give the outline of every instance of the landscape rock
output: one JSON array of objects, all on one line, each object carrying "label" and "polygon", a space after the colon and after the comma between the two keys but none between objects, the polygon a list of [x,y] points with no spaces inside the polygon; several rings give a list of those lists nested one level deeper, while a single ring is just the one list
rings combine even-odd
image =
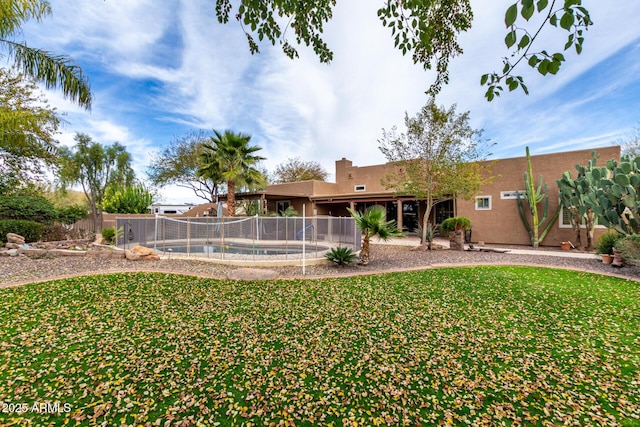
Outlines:
[{"label": "landscape rock", "polygon": [[7,233],[6,238],[7,236],[7,242],[12,243],[14,243],[18,245],[24,245],[25,243],[25,239],[24,237],[14,233]]},{"label": "landscape rock", "polygon": [[152,255],[156,253],[154,250],[143,246],[138,245],[131,247],[131,252],[133,252],[141,256],[150,255]]},{"label": "landscape rock", "polygon": [[147,255],[141,256],[140,255],[140,260],[145,261],[155,261],[160,260],[160,258],[158,254],[155,253]]},{"label": "landscape rock", "polygon": [[11,249],[7,252],[9,256],[13,257],[17,257],[19,254],[18,250],[16,249]]},{"label": "landscape rock", "polygon": [[48,251],[45,249],[35,249],[31,248],[29,249],[21,249],[19,252],[27,256],[40,256],[47,255]]},{"label": "landscape rock", "polygon": [[134,261],[139,261],[140,259],[140,255],[136,253],[131,250],[126,250],[125,252],[125,256],[127,260]]},{"label": "landscape rock", "polygon": [[17,249],[21,246],[19,244],[10,242],[6,242],[8,243],[5,243],[5,247],[9,249]]}]

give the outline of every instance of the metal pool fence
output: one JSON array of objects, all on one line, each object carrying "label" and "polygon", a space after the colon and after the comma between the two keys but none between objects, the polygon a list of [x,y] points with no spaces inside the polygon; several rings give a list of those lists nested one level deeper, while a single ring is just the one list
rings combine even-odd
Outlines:
[{"label": "metal pool fence", "polygon": [[349,247],[355,251],[359,250],[361,245],[360,233],[352,217],[331,217],[327,216],[301,217],[236,217],[168,218],[161,215],[154,218],[116,218],[116,245],[125,249],[135,245],[147,246],[166,254],[223,259],[271,260],[282,259],[319,258],[332,247],[339,246]]}]

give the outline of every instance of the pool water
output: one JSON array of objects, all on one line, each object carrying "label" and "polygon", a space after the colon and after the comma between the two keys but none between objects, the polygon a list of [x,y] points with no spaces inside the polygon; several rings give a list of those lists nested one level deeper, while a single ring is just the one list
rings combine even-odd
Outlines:
[{"label": "pool water", "polygon": [[[304,251],[301,245],[286,246],[262,246],[258,244],[249,246],[230,243],[223,245],[205,245],[177,246],[171,247],[171,252],[180,254],[184,253],[199,254],[205,254],[222,253],[248,255],[273,255],[300,254]],[[316,252],[315,245],[307,247],[306,253]],[[168,253],[168,247],[163,251]]]}]

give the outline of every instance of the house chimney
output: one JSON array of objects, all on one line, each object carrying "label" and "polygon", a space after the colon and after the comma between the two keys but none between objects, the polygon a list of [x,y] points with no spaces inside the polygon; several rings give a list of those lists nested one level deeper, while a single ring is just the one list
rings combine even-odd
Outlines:
[{"label": "house chimney", "polygon": [[352,168],[352,161],[348,160],[343,157],[342,159],[335,162],[335,168],[336,184],[344,181],[348,178],[348,174],[347,170]]}]

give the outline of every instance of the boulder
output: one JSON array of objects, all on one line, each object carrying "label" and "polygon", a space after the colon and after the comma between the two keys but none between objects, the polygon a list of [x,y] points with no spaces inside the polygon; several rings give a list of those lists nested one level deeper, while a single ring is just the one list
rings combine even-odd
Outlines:
[{"label": "boulder", "polygon": [[140,255],[136,253],[131,250],[126,250],[125,252],[125,256],[127,260],[133,261],[137,261],[140,260]]},{"label": "boulder", "polygon": [[141,256],[156,254],[154,250],[143,246],[138,245],[131,247],[131,251]]},{"label": "boulder", "polygon": [[10,242],[6,242],[8,243],[5,243],[5,247],[9,249],[16,249],[20,248],[20,244]]},{"label": "boulder", "polygon": [[13,257],[17,257],[19,254],[18,250],[16,249],[11,249],[7,252],[9,256]]},{"label": "boulder", "polygon": [[25,239],[24,237],[14,233],[7,233],[6,238],[7,236],[7,242],[12,243],[19,245],[24,245],[25,243]]},{"label": "boulder", "polygon": [[141,260],[144,261],[150,261],[159,260],[160,258],[156,252],[149,248],[143,247],[145,246],[136,245],[129,250],[125,251],[125,257],[130,260],[135,261]]}]

